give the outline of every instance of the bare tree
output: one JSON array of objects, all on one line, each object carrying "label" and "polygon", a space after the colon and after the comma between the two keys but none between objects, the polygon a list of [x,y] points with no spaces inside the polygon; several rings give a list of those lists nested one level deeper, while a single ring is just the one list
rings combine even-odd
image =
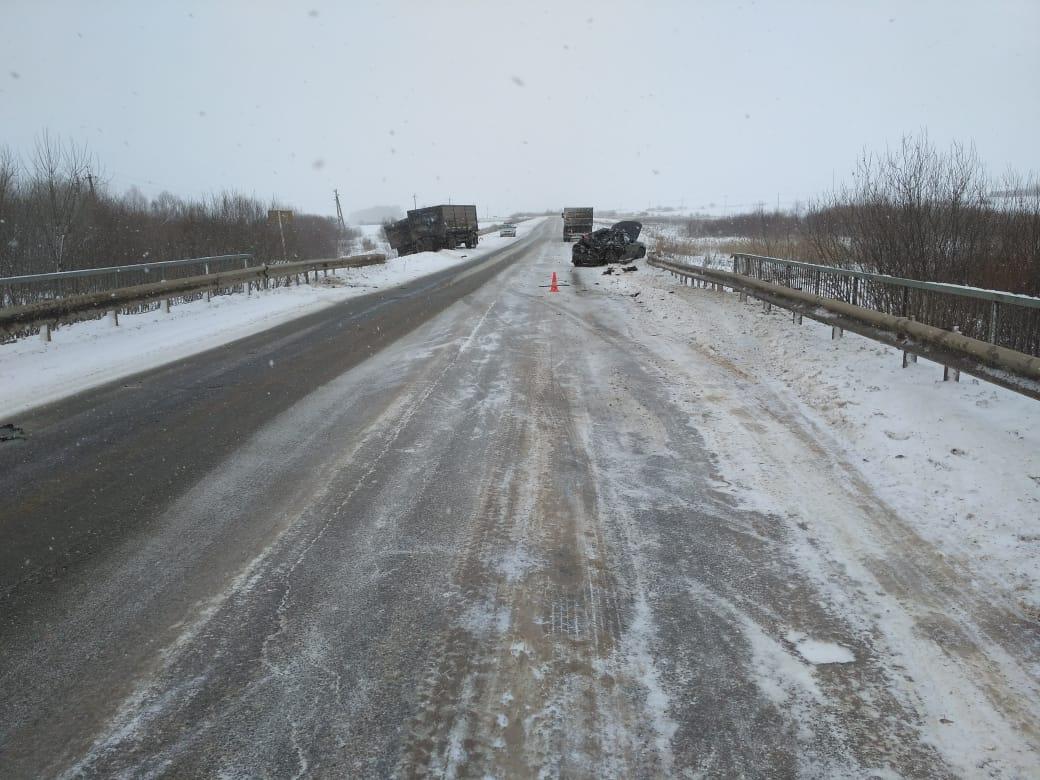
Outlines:
[{"label": "bare tree", "polygon": [[84,202],[85,191],[90,187],[87,178],[91,170],[91,158],[85,147],[71,142],[66,144],[45,130],[37,139],[30,162],[29,191],[38,225],[40,243],[53,270],[64,271],[66,259],[76,239],[75,230]]},{"label": "bare tree", "polygon": [[987,199],[988,179],[974,148],[955,144],[946,151],[937,150],[924,133],[903,138],[900,146],[880,154],[865,152],[857,163],[852,183],[809,210],[808,225],[813,242],[831,261],[889,274],[967,283],[974,266],[985,249],[992,213]]},{"label": "bare tree", "polygon": [[9,148],[5,146],[0,148],[0,276],[11,275],[12,271],[11,255],[16,247],[10,244],[15,241],[11,210],[11,202],[14,198],[17,181],[18,165],[16,158]]},{"label": "bare tree", "polygon": [[[133,188],[125,194],[111,194],[96,161],[83,146],[64,142],[50,133],[41,133],[27,161],[0,147],[0,276],[136,263],[145,260],[177,259],[207,255],[251,253],[261,262],[282,259],[280,235],[267,221],[268,203],[230,190],[202,199],[187,199],[165,192],[149,202],[145,194]],[[286,248],[288,256],[305,259],[333,257],[339,228],[332,217],[298,213],[286,231]],[[14,292],[5,289],[1,305],[31,302],[33,294],[27,287]]]}]

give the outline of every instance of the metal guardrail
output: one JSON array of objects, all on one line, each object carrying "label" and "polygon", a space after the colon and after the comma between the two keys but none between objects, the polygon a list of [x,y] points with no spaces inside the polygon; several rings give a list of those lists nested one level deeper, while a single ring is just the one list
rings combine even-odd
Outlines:
[{"label": "metal guardrail", "polygon": [[1040,356],[1040,298],[1012,293],[937,282],[924,281],[750,254],[733,254],[734,272],[750,277],[900,317],[906,317],[947,330],[957,327],[965,335],[1035,356]]},{"label": "metal guardrail", "polygon": [[217,263],[221,261],[242,260],[247,262],[252,259],[253,255],[249,254],[224,255],[164,261],[87,269],[78,269],[66,271],[8,277],[0,277],[0,285],[5,284],[43,282],[59,279],[66,279],[126,272],[156,269],[160,270],[170,267]]},{"label": "metal guardrail", "polygon": [[193,275],[199,267],[206,274],[253,266],[253,254],[233,254],[225,255],[183,259],[26,275],[0,277],[0,306],[24,305],[37,301],[124,287]]},{"label": "metal guardrail", "polygon": [[904,351],[904,366],[907,354],[919,355],[1031,397],[1040,400],[1040,358],[973,338],[955,330],[947,330],[917,321],[911,317],[897,316],[832,298],[823,297],[787,284],[770,282],[748,275],[650,257],[648,263],[684,279],[705,281],[720,290],[727,287],[761,300],[767,305],[775,305],[794,311],[796,321],[805,316],[830,325],[836,332],[847,329]]},{"label": "metal guardrail", "polygon": [[372,253],[333,260],[316,260],[260,266],[193,276],[59,298],[46,299],[30,304],[0,308],[0,334],[19,336],[42,328],[46,340],[49,335],[49,329],[56,324],[100,317],[108,313],[116,313],[113,319],[118,322],[118,312],[136,308],[157,301],[165,301],[164,309],[168,311],[170,300],[197,297],[219,291],[243,287],[250,292],[253,287],[266,289],[272,280],[302,276],[309,281],[309,274],[344,268],[355,267],[385,263],[385,254]]}]

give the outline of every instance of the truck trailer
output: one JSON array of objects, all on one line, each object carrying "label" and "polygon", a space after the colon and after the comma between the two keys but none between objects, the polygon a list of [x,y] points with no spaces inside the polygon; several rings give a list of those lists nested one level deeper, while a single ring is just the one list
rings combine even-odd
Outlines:
[{"label": "truck trailer", "polygon": [[562,214],[563,222],[563,241],[570,241],[592,232],[593,226],[593,207],[565,207]]},{"label": "truck trailer", "polygon": [[478,244],[478,232],[477,211],[475,205],[437,205],[408,211],[404,219],[384,225],[384,231],[391,247],[397,250],[399,256],[425,251],[437,251],[441,249],[453,249],[461,244],[471,249]]}]

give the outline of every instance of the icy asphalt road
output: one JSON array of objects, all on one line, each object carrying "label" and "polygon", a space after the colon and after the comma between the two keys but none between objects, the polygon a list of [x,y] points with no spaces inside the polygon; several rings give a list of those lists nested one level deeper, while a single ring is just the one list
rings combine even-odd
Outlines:
[{"label": "icy asphalt road", "polygon": [[[484,264],[410,300],[391,295],[346,304],[27,418],[28,439],[0,451],[0,527],[5,535],[0,666],[0,775],[293,777],[472,776],[520,777],[799,776],[1028,776],[1036,758],[1035,706],[1014,676],[1038,651],[1026,630],[1004,623],[857,482],[793,417],[724,357],[707,358],[633,327],[634,300],[603,289],[597,269],[571,269],[554,221],[528,250],[513,257],[496,277]],[[743,499],[709,441],[719,416],[738,418],[770,458],[810,476],[759,485],[753,501]],[[870,560],[841,556],[823,529],[837,516],[877,539]],[[786,489],[807,486],[806,515],[791,514]],[[554,269],[568,286],[554,296],[543,287]],[[939,723],[930,704],[948,700],[951,724]],[[973,718],[971,733],[954,729],[962,716]]]}]

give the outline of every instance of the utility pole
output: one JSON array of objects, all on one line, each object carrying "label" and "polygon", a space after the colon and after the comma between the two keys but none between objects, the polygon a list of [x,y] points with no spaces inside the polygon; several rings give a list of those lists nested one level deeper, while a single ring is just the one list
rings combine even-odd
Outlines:
[{"label": "utility pole", "polygon": [[95,176],[88,172],[86,176],[90,189],[91,197],[94,198],[96,197],[94,182]]},{"label": "utility pole", "polygon": [[[283,215],[282,211],[280,209],[277,214],[278,225],[283,253],[283,262],[287,262],[287,258],[286,245],[284,236],[283,223],[282,219]],[[298,276],[297,278],[297,284],[298,282]]]},{"label": "utility pole", "polygon": [[290,210],[274,209],[268,209],[268,224],[272,226],[277,224],[282,247],[283,262],[287,262],[287,250],[284,232],[284,223],[292,223],[293,219],[293,212]]},{"label": "utility pole", "polygon": [[338,189],[334,189],[334,196],[339,227],[342,235],[346,233],[346,227],[341,207],[338,191]]},{"label": "utility pole", "polygon": [[413,209],[417,209],[417,195],[413,193]]}]

